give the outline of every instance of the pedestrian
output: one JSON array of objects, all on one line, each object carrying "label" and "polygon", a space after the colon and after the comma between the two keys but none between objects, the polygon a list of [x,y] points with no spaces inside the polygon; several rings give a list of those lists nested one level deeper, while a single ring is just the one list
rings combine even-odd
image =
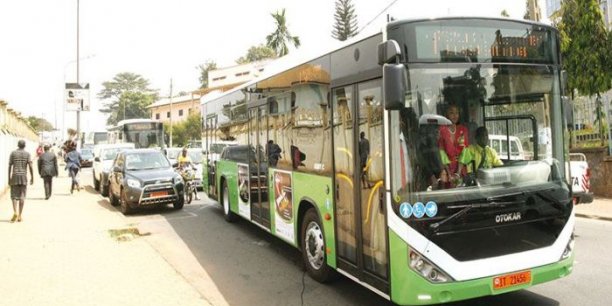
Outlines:
[{"label": "pedestrian", "polygon": [[367,180],[367,162],[369,158],[370,150],[370,145],[368,140],[365,136],[365,132],[361,131],[360,133],[359,146],[360,167],[361,171],[361,177],[362,185],[366,188],[372,188]]},{"label": "pedestrian", "polygon": [[30,184],[33,184],[33,173],[32,164],[29,153],[24,150],[26,144],[24,140],[18,140],[18,149],[10,153],[8,172],[9,176],[9,182],[11,189],[11,197],[14,213],[10,223],[16,222],[21,222],[27,188],[27,168],[29,168],[30,176],[31,177]]},{"label": "pedestrian", "polygon": [[75,188],[80,191],[79,183],[77,177],[79,171],[81,167],[82,158],[80,154],[76,149],[76,143],[72,142],[67,147],[67,153],[65,156],[66,168],[69,172],[69,174],[72,180],[70,192],[72,194]]},{"label": "pedestrian", "polygon": [[48,200],[52,193],[52,180],[54,176],[57,177],[58,175],[58,168],[57,157],[52,151],[49,145],[44,145],[44,153],[39,157],[38,162],[38,168],[39,174],[44,181],[45,195],[45,199]]}]

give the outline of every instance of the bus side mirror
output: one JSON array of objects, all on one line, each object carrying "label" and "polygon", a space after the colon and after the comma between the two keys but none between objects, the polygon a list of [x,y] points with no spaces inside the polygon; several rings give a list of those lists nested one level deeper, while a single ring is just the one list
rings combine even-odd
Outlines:
[{"label": "bus side mirror", "polygon": [[405,66],[401,64],[383,64],[383,95],[385,107],[386,110],[399,110],[405,108],[405,97],[407,81],[406,70]]},{"label": "bus side mirror", "polygon": [[570,98],[566,96],[562,96],[563,108],[564,115],[566,123],[569,128],[573,129],[574,124],[573,123],[573,107]]},{"label": "bus side mirror", "polygon": [[567,95],[568,87],[567,89],[568,83],[568,75],[566,70],[561,70],[561,91],[563,95]]},{"label": "bus side mirror", "polygon": [[401,55],[401,50],[398,43],[393,40],[388,40],[379,44],[378,45],[378,64],[381,65],[388,63],[397,63],[399,58]]}]

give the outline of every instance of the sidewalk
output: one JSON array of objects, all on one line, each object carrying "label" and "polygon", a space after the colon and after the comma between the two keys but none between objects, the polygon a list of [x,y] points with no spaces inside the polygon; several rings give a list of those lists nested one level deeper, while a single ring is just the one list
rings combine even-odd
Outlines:
[{"label": "sidewalk", "polygon": [[29,187],[23,215],[23,222],[8,223],[13,214],[8,191],[0,200],[0,239],[2,246],[0,254],[0,274],[2,281],[0,288],[0,305],[211,305],[142,237],[120,242],[110,235],[109,230],[128,228],[127,220],[118,211],[110,211],[99,195],[85,190],[69,195],[69,179],[64,175],[54,179],[54,193],[50,200],[44,200],[44,191],[41,177],[35,177],[35,184]]},{"label": "sidewalk", "polygon": [[608,221],[612,221],[612,199],[602,198],[595,198],[593,202],[588,204],[580,204],[576,206],[575,211],[576,216],[579,217],[604,220]]}]

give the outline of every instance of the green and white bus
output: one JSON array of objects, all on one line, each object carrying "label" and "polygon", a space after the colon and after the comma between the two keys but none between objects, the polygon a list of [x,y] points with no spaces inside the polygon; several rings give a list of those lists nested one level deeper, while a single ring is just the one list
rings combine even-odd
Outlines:
[{"label": "green and white bus", "polygon": [[[566,168],[567,155],[565,108],[561,99],[563,86],[558,31],[550,26],[529,21],[492,18],[443,18],[437,19],[393,21],[380,32],[317,57],[287,66],[202,103],[205,138],[237,141],[239,145],[226,148],[218,159],[204,170],[205,193],[221,202],[227,221],[244,218],[299,249],[311,278],[323,282],[340,273],[395,303],[409,305],[441,303],[510,292],[567,276],[573,268],[573,231],[575,220]],[[451,106],[458,108],[462,145],[476,144],[475,131],[484,126],[490,134],[520,140],[525,155],[521,158],[499,154],[494,168],[471,162],[472,170],[448,176],[449,155],[446,160],[439,144],[442,130],[459,131],[445,116]],[[484,157],[497,155],[492,150]]]}]

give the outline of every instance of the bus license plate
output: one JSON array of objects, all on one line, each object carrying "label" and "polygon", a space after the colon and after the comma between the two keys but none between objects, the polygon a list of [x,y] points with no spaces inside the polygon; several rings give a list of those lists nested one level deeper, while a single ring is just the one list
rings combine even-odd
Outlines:
[{"label": "bus license plate", "polygon": [[168,195],[168,192],[166,191],[159,191],[157,192],[151,192],[150,197],[160,197]]},{"label": "bus license plate", "polygon": [[506,288],[519,285],[526,284],[531,282],[531,271],[524,271],[522,272],[514,273],[496,277],[493,280],[493,285],[495,290],[503,289]]}]

